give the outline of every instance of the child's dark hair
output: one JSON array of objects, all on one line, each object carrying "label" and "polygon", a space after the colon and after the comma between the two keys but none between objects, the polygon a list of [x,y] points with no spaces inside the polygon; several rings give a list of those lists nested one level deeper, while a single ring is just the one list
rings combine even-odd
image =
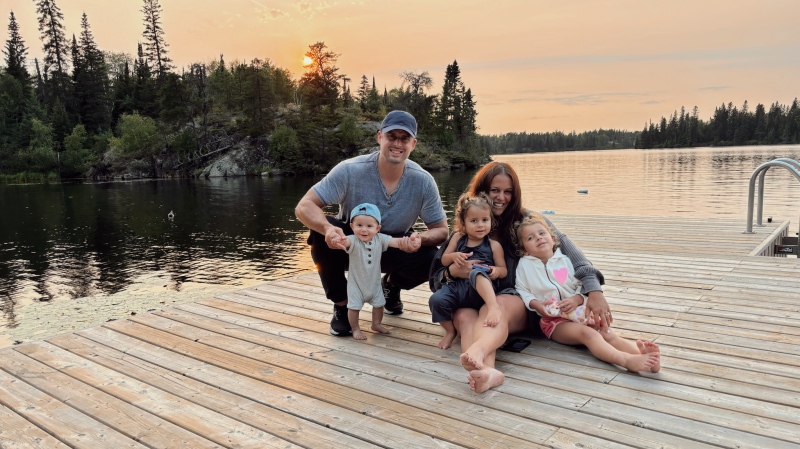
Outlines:
[{"label": "child's dark hair", "polygon": [[488,211],[491,218],[492,230],[496,224],[496,220],[494,216],[491,212],[491,201],[487,194],[481,192],[474,196],[470,195],[466,193],[461,195],[458,200],[457,208],[455,214],[454,227],[453,225],[454,231],[464,234],[466,234],[465,225],[464,227],[466,212],[472,207],[478,207],[487,211]]},{"label": "child's dark hair", "polygon": [[551,226],[542,214],[535,212],[531,212],[521,220],[514,223],[514,230],[513,237],[517,255],[521,257],[525,255],[524,244],[521,240],[520,233],[523,227],[536,224],[540,224],[549,232],[553,239],[554,243],[554,250],[559,247],[560,241],[553,231]]}]

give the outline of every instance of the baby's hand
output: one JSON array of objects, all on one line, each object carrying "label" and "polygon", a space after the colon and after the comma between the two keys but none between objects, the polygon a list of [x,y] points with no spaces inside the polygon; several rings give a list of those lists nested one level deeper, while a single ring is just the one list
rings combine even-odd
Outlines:
[{"label": "baby's hand", "polygon": [[568,314],[575,310],[579,306],[583,304],[583,297],[580,295],[574,295],[574,296],[567,298],[563,300],[558,303],[558,307],[563,314]]},{"label": "baby's hand", "polygon": [[468,253],[458,252],[454,252],[453,254],[452,252],[453,259],[453,263],[458,267],[463,267],[467,265],[467,261],[470,256],[472,255],[472,252]]},{"label": "baby's hand", "polygon": [[334,235],[330,238],[331,244],[331,248],[336,249],[341,249],[346,250],[346,247],[344,242],[347,238],[338,235]]},{"label": "baby's hand", "polygon": [[500,322],[501,316],[501,310],[497,307],[488,307],[488,312],[485,320],[483,324],[486,327],[495,327]]},{"label": "baby's hand", "polygon": [[408,242],[406,252],[416,252],[421,246],[421,242],[422,242],[421,238],[417,232],[413,232],[408,238],[407,236]]},{"label": "baby's hand", "polygon": [[489,266],[490,270],[488,272],[489,277],[491,280],[495,280],[499,278],[500,273],[496,270],[494,266]]}]

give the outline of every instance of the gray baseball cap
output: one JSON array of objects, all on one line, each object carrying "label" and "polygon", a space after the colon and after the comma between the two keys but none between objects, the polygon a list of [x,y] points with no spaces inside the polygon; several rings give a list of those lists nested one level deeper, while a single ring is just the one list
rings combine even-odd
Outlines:
[{"label": "gray baseball cap", "polygon": [[380,131],[383,133],[398,129],[408,132],[412,138],[416,139],[417,127],[417,121],[410,113],[403,111],[396,110],[388,113],[382,121]]}]

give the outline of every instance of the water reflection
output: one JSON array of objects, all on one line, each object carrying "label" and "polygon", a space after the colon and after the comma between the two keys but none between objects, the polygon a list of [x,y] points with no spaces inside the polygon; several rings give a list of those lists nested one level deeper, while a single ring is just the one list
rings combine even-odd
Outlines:
[{"label": "water reflection", "polygon": [[[0,186],[0,306],[4,326],[15,326],[15,309],[33,301],[53,301],[126,291],[156,278],[169,289],[179,291],[188,283],[238,286],[246,282],[271,280],[314,268],[305,241],[307,230],[294,216],[294,205],[317,179],[296,177],[142,181],[90,184]],[[520,174],[525,207],[567,214],[677,216],[741,218],[744,230],[749,176],[757,165],[780,156],[798,159],[798,146],[681,150],[625,150],[500,156],[496,159],[511,162]],[[765,214],[796,221],[800,212],[800,183],[784,170],[769,170],[766,181]],[[475,171],[434,173],[448,216],[452,216],[458,199]],[[589,194],[576,193],[585,188]]]},{"label": "water reflection", "polygon": [[[624,150],[501,156],[495,158],[514,164],[520,176],[525,206],[540,210],[553,210],[559,213],[601,215],[741,218],[745,225],[749,179],[754,169],[763,163],[778,157],[797,159],[800,152],[798,146],[763,147],[713,148],[669,150]],[[764,213],[775,217],[796,222],[800,213],[800,183],[784,169],[769,170],[765,179]],[[579,195],[576,190],[588,189],[588,195]]]},{"label": "water reflection", "polygon": [[[115,293],[127,289],[140,273],[161,271],[169,273],[170,289],[179,290],[184,282],[238,285],[241,279],[269,280],[309,268],[307,253],[296,249],[304,244],[305,229],[294,217],[292,208],[314,180],[289,178],[284,180],[268,179],[218,179],[202,181],[175,180],[93,184],[2,186],[0,193],[7,219],[0,220],[0,293],[18,303],[81,297],[101,293]],[[167,216],[169,211],[175,212],[172,221]]]}]

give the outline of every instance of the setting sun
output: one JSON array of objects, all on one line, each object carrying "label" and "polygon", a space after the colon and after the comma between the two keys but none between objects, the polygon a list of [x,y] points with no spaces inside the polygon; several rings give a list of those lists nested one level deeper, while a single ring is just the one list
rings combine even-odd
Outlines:
[{"label": "setting sun", "polygon": [[308,56],[304,56],[303,59],[303,64],[304,66],[308,66],[312,64],[313,60]]}]

